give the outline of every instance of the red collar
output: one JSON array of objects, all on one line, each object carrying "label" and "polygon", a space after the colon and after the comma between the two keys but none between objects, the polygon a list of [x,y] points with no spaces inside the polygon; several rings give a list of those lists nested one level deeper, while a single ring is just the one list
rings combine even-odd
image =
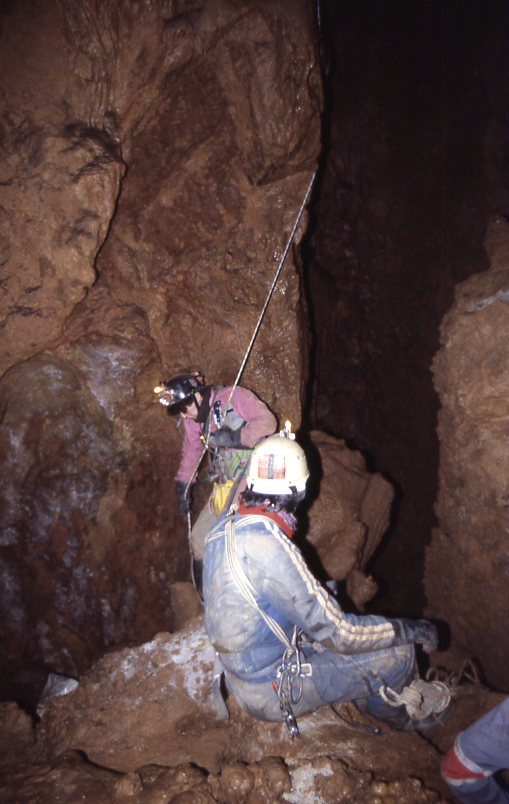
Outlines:
[{"label": "red collar", "polygon": [[280,513],[271,511],[267,511],[263,504],[259,506],[246,508],[242,500],[239,505],[238,512],[241,516],[247,516],[251,515],[262,516],[269,518],[277,524],[289,539],[292,539],[295,531]]}]

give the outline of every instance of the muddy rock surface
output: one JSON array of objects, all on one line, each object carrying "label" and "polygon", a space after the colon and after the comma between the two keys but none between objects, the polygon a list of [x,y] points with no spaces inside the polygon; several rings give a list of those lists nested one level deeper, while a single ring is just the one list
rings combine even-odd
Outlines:
[{"label": "muddy rock surface", "polygon": [[[0,8],[0,345],[0,614],[6,642],[0,658],[0,675],[13,690],[24,667],[47,668],[63,674],[80,674],[109,647],[142,642],[175,626],[171,584],[189,579],[186,526],[177,513],[173,482],[180,458],[181,436],[160,405],[154,404],[153,386],[183,370],[201,369],[215,385],[234,382],[312,176],[320,148],[321,79],[317,61],[312,4],[307,1],[166,0],[98,3],[93,0],[13,0]],[[299,427],[307,357],[307,314],[302,298],[297,249],[307,225],[304,211],[242,380],[266,401],[279,418]]]},{"label": "muddy rock surface", "polygon": [[508,227],[506,219],[498,217],[492,220],[487,233],[486,248],[491,264],[490,270],[475,275],[458,286],[454,304],[444,319],[441,334],[442,346],[434,362],[435,383],[442,405],[439,420],[440,452],[440,487],[436,509],[440,524],[427,551],[426,586],[430,614],[445,620],[451,628],[450,655],[466,654],[478,658],[488,680],[499,689],[509,691],[509,654],[505,635],[508,625],[507,600],[509,585],[509,570],[507,556],[507,537],[509,521],[509,371],[509,312]]},{"label": "muddy rock surface", "polygon": [[298,720],[302,736],[291,743],[283,723],[263,723],[248,716],[228,697],[229,720],[217,720],[211,689],[212,652],[198,615],[176,634],[161,633],[148,643],[106,655],[83,676],[75,690],[45,701],[41,722],[33,729],[30,719],[13,704],[1,705],[3,732],[10,737],[12,746],[2,743],[0,794],[5,801],[8,794],[21,804],[36,801],[77,802],[88,796],[98,802],[115,801],[157,804],[194,802],[228,804],[283,802],[290,804],[330,804],[336,802],[425,804],[451,800],[443,788],[439,772],[440,755],[449,748],[456,732],[500,701],[501,697],[482,688],[466,688],[445,728],[435,727],[427,740],[417,734],[396,732],[359,712],[353,704],[336,706],[337,714],[328,706]]},{"label": "muddy rock surface", "polygon": [[380,541],[389,524],[390,509],[394,498],[394,490],[390,483],[379,474],[367,472],[365,459],[359,452],[349,449],[344,442],[326,434],[315,431],[311,433],[309,455],[312,476],[309,482],[309,496],[318,495],[309,508],[309,529],[306,541],[313,546],[328,577],[338,581],[346,581],[346,588],[349,596],[360,610],[378,590],[372,578],[364,573],[366,565]]}]

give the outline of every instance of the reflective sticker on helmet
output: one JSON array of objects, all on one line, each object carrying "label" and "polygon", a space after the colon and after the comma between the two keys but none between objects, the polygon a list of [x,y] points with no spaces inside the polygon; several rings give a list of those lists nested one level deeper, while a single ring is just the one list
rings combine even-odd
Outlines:
[{"label": "reflective sticker on helmet", "polygon": [[285,479],[286,475],[286,460],[284,455],[277,455],[272,454],[268,455],[260,455],[258,461],[258,479]]}]

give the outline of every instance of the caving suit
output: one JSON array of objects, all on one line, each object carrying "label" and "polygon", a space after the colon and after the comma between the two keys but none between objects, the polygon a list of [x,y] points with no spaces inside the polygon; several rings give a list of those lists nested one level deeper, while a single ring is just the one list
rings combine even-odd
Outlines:
[{"label": "caving suit", "polygon": [[234,544],[236,557],[253,591],[257,606],[253,606],[242,593],[232,571],[226,540],[226,514],[221,516],[207,537],[205,546],[203,588],[206,631],[224,667],[227,688],[245,711],[262,720],[277,721],[282,719],[278,696],[273,686],[285,647],[264,620],[260,609],[276,621],[290,640],[296,625],[303,633],[303,654],[312,674],[302,677],[302,698],[293,708],[295,716],[312,711],[325,703],[355,701],[366,711],[399,727],[407,717],[403,707],[391,707],[379,695],[380,688],[386,684],[398,692],[416,676],[414,644],[397,645],[395,631],[391,623],[381,616],[347,614],[310,573],[299,550],[289,537],[294,532],[295,520],[287,514],[264,515],[261,509],[245,509],[242,502],[235,516]]},{"label": "caving suit", "polygon": [[499,786],[493,778],[495,772],[509,767],[509,697],[458,735],[452,749],[446,754],[441,767],[443,777],[451,791],[462,804],[509,804],[509,794]]},{"label": "caving suit", "polygon": [[[265,404],[250,390],[237,386],[234,391],[230,401],[231,387],[215,387],[208,386],[203,389],[203,399],[197,420],[184,419],[184,433],[181,462],[175,479],[187,484],[192,478],[203,450],[202,436],[216,431],[220,425],[235,430],[242,428],[241,435],[242,448],[220,448],[214,453],[211,469],[219,485],[229,480],[235,480],[249,458],[253,447],[264,438],[275,433],[277,423],[274,416]],[[205,537],[218,517],[213,508],[211,496],[195,523],[191,535],[191,544],[194,556],[202,556]],[[215,403],[219,403],[221,410],[221,423],[218,422],[214,407]],[[245,488],[245,481],[241,481],[236,493],[236,499]]]}]

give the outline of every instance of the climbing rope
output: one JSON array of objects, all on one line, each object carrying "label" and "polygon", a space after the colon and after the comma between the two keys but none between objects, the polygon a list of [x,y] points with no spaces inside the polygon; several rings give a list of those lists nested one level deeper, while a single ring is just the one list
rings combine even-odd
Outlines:
[{"label": "climbing rope", "polygon": [[404,705],[410,717],[417,720],[423,720],[434,714],[439,714],[448,706],[451,700],[451,691],[445,682],[437,681],[427,682],[422,679],[415,679],[409,686],[405,686],[400,694],[388,686],[380,687],[380,695],[385,702],[394,707]]},{"label": "climbing rope", "polygon": [[280,261],[266,300],[249,344],[243,361],[241,365],[228,400],[229,405],[234,391],[241,377],[260,327],[265,313],[273,292],[289,249],[292,242],[310,193],[316,174],[315,170],[310,182],[304,199],[296,219],[295,223]]},{"label": "climbing rope", "polygon": [[[262,322],[265,313],[271,298],[278,279],[304,209],[310,194],[313,183],[316,175],[316,170],[312,177],[292,230],[281,258],[267,297],[252,336],[230,394],[226,407],[228,408],[231,399],[241,377],[248,359]],[[190,487],[208,448],[206,441],[204,447],[197,462],[196,466],[186,487],[185,492],[185,498],[187,499]],[[188,536],[191,556],[192,558],[191,539],[191,517],[189,513],[187,516],[188,526]]]}]

